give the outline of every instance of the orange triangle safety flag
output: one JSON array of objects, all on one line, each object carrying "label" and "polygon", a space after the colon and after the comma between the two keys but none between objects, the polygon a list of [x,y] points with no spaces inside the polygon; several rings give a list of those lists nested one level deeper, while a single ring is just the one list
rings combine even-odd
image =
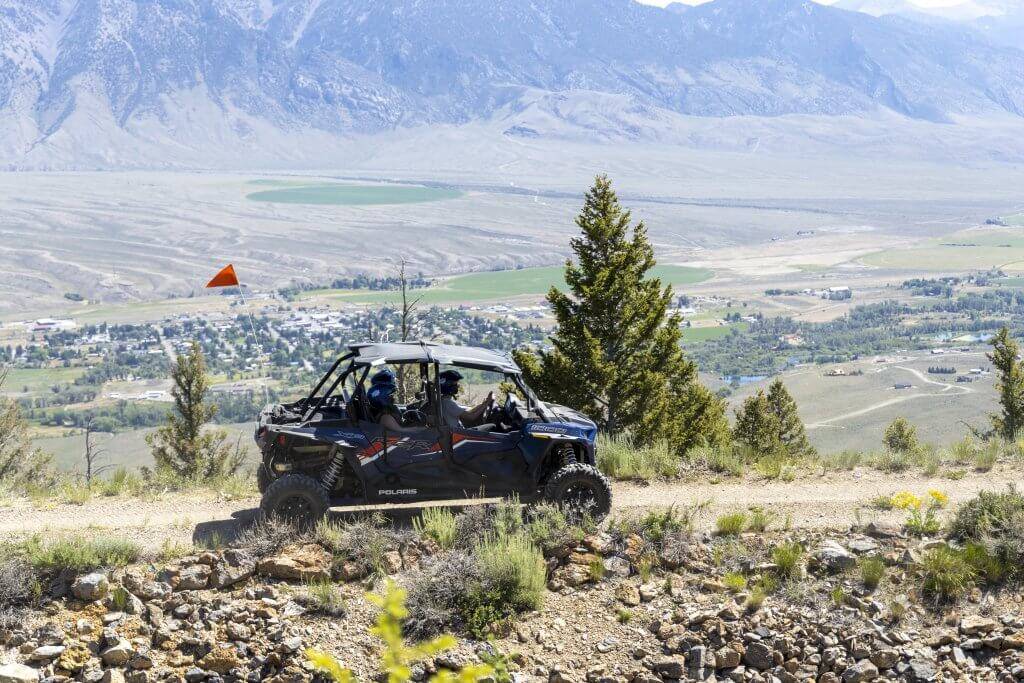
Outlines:
[{"label": "orange triangle safety flag", "polygon": [[206,288],[210,288],[236,286],[240,284],[232,264],[229,264],[221,270],[206,284]]}]

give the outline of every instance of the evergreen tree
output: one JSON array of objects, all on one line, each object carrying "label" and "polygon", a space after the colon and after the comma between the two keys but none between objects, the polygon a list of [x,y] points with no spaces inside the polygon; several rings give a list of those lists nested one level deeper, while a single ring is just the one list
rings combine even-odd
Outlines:
[{"label": "evergreen tree", "polygon": [[175,411],[168,413],[166,423],[146,438],[158,470],[166,471],[189,481],[202,481],[234,473],[239,469],[244,459],[244,451],[227,443],[227,433],[221,429],[211,429],[207,426],[217,412],[216,406],[207,403],[206,399],[210,386],[203,354],[198,343],[194,341],[188,355],[179,355],[172,371],[173,388],[171,392],[175,405]]},{"label": "evergreen tree", "polygon": [[799,415],[796,403],[786,388],[781,379],[776,379],[769,387],[767,395],[767,402],[771,411],[778,423],[778,440],[786,449],[791,456],[803,457],[811,454],[815,451],[808,441],[804,425]]},{"label": "evergreen tree", "polygon": [[[640,444],[666,438],[680,452],[696,444],[719,444],[727,440],[728,428],[722,401],[706,390],[697,389],[696,367],[682,353],[679,315],[668,313],[673,297],[671,286],[662,287],[660,280],[647,276],[656,261],[643,224],[631,225],[631,214],[622,208],[607,176],[599,176],[586,196],[584,206],[575,222],[583,234],[570,242],[576,259],[567,261],[564,275],[570,292],[553,287],[547,295],[559,327],[551,338],[554,349],[536,356],[522,352],[515,353],[528,381],[545,397],[586,413],[611,435],[627,432]],[[691,423],[686,416],[699,418]]]},{"label": "evergreen tree", "polygon": [[911,453],[919,449],[919,444],[915,428],[905,417],[898,417],[886,427],[883,437],[883,443],[890,450],[899,453]]},{"label": "evergreen tree", "polygon": [[995,367],[998,374],[997,387],[1001,412],[991,416],[993,426],[998,433],[1005,438],[1012,439],[1016,437],[1024,425],[1024,367],[1018,357],[1019,347],[1016,341],[1011,337],[1007,328],[1003,326],[991,341],[993,352],[987,356]]},{"label": "evergreen tree", "polygon": [[[39,484],[48,476],[49,458],[40,450],[32,447],[28,423],[14,400],[0,396],[0,487],[19,488],[30,482]],[[1,388],[7,373],[3,372],[0,377]]]},{"label": "evergreen tree", "polygon": [[780,437],[780,423],[772,408],[768,398],[763,390],[759,390],[757,393],[745,399],[741,407],[736,414],[737,419],[733,432],[736,439],[754,451],[755,457],[780,452],[783,447]]}]

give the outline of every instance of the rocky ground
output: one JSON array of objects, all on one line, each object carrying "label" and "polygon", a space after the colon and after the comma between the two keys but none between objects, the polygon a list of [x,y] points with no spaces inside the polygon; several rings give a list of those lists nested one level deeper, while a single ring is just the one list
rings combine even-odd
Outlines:
[{"label": "rocky ground", "polygon": [[[417,681],[439,668],[454,668],[500,651],[512,672],[494,680],[605,683],[653,683],[680,680],[784,681],[951,680],[1024,680],[1024,608],[1018,591],[972,592],[958,604],[938,606],[922,595],[917,574],[921,554],[944,541],[911,539],[897,523],[879,522],[778,530],[723,537],[700,531],[661,538],[611,528],[547,551],[548,581],[543,607],[495,630],[494,638],[482,643],[461,633],[457,648],[412,668]],[[46,585],[43,604],[0,631],[0,683],[64,682],[71,679],[91,683],[228,683],[239,681],[305,682],[317,676],[302,654],[308,646],[332,652],[363,681],[376,677],[379,643],[368,631],[378,611],[364,597],[368,590],[379,590],[386,576],[407,585],[430,563],[448,561],[433,540],[411,532],[390,535],[377,572],[341,558],[307,535],[271,544],[241,539],[236,546],[113,570],[59,575]],[[863,558],[875,556],[884,561],[886,575],[877,589],[867,590],[859,573]],[[791,570],[773,561],[772,549],[795,541],[804,549]],[[328,607],[314,599],[313,586],[331,580],[344,600]],[[768,576],[778,583],[758,605],[758,590]],[[748,576],[748,586],[730,585],[728,576]]]}]

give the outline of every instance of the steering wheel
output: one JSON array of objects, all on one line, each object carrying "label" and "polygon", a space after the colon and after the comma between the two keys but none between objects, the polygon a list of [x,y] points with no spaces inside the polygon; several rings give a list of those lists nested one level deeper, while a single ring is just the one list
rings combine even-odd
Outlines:
[{"label": "steering wheel", "polygon": [[496,401],[492,395],[481,417],[481,423],[492,423],[497,410]]}]

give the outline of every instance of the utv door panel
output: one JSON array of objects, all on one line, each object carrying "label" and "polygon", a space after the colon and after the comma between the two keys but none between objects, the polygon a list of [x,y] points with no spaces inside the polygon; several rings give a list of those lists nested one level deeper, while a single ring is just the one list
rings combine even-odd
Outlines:
[{"label": "utv door panel", "polygon": [[520,489],[528,477],[527,465],[517,445],[521,438],[520,432],[506,434],[479,431],[471,429],[457,429],[452,431],[451,442],[452,461],[462,472],[462,476],[473,491],[482,488],[487,496],[500,494]]}]

